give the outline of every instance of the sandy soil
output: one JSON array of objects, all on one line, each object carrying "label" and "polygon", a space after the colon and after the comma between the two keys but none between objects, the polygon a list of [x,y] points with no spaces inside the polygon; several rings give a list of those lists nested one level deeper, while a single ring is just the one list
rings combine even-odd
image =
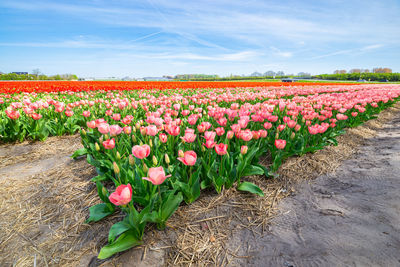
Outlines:
[{"label": "sandy soil", "polygon": [[237,252],[243,258],[237,258],[234,265],[249,266],[323,266],[400,266],[400,117],[398,113],[396,118],[381,129],[376,137],[368,139],[359,152],[340,166],[336,173],[318,177],[315,181],[300,183],[292,197],[285,198],[279,205],[280,214],[272,222],[269,233],[261,237],[248,230],[240,231],[230,239],[229,243],[232,248],[242,243],[241,249]]}]

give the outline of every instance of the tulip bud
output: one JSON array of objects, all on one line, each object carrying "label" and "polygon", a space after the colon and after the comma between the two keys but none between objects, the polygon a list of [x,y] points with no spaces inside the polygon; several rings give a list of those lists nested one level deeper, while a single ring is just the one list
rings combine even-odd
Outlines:
[{"label": "tulip bud", "polygon": [[82,131],[82,135],[86,136],[87,134],[84,128],[83,130],[82,128],[81,133]]},{"label": "tulip bud", "polygon": [[179,157],[183,158],[184,156],[184,152],[181,150],[179,150],[178,153]]},{"label": "tulip bud", "polygon": [[136,143],[137,140],[136,139],[135,135],[131,135],[133,136],[130,138],[132,138],[132,142],[135,143]]},{"label": "tulip bud", "polygon": [[99,142],[102,143],[103,142],[104,138],[103,134],[101,137],[100,135]]},{"label": "tulip bud", "polygon": [[201,146],[202,153],[203,152],[207,151],[205,150],[207,149],[203,146]]},{"label": "tulip bud", "polygon": [[109,137],[108,134],[105,134],[104,137],[106,140],[110,138]]},{"label": "tulip bud", "polygon": [[303,116],[302,121],[302,123],[305,123],[305,118]]},{"label": "tulip bud", "polygon": [[106,196],[107,198],[108,193],[106,188],[103,186],[102,188],[102,192],[103,196]]},{"label": "tulip bud", "polygon": [[135,164],[135,160],[131,154],[129,156],[129,164],[132,166],[136,165]]},{"label": "tulip bud", "polygon": [[248,149],[248,147],[244,145],[242,146],[241,147],[241,154],[244,155],[247,153]]},{"label": "tulip bud", "polygon": [[165,161],[169,166],[170,160],[168,154],[165,154]]},{"label": "tulip bud", "polygon": [[96,151],[100,151],[100,147],[98,143],[96,141],[95,145],[95,149]]},{"label": "tulip bud", "polygon": [[279,139],[279,131],[277,131],[275,138],[275,139]]},{"label": "tulip bud", "polygon": [[117,151],[116,155],[116,159],[119,160],[121,159],[120,153]]},{"label": "tulip bud", "polygon": [[149,169],[148,168],[146,164],[144,162],[143,167],[144,174],[145,173],[147,173]]},{"label": "tulip bud", "polygon": [[55,117],[55,122],[58,123],[58,119],[56,118]]},{"label": "tulip bud", "polygon": [[153,155],[152,159],[154,167],[155,166],[157,166],[158,162],[157,158]]},{"label": "tulip bud", "polygon": [[295,132],[292,132],[291,137],[292,141],[295,137]]},{"label": "tulip bud", "polygon": [[140,127],[140,132],[142,136],[145,136],[146,134],[146,128],[144,127]]},{"label": "tulip bud", "polygon": [[138,130],[140,129],[140,124],[138,121],[135,125],[135,129]]},{"label": "tulip bud", "polygon": [[151,149],[153,147],[153,143],[151,138],[149,141],[149,145]]},{"label": "tulip bud", "polygon": [[113,162],[113,165],[114,173],[118,175],[120,172],[120,170],[116,162]]}]

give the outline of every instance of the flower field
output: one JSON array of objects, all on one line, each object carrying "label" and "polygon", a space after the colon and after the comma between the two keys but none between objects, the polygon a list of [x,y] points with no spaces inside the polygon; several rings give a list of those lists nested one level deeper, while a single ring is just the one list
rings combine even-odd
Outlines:
[{"label": "flower field", "polygon": [[[165,228],[167,221],[182,203],[190,204],[198,198],[203,190],[212,190],[219,194],[223,189],[234,187],[238,190],[263,196],[262,190],[252,183],[245,181],[247,176],[258,175],[264,179],[277,176],[276,172],[283,161],[289,157],[314,152],[328,145],[337,145],[336,137],[343,133],[346,127],[355,127],[370,119],[400,99],[400,85],[300,84],[289,86],[279,83],[229,83],[189,82],[185,83],[160,82],[0,82],[0,142],[31,140],[43,140],[50,136],[58,136],[80,132],[83,148],[74,152],[73,157],[87,156],[87,162],[95,167],[98,175],[91,180],[97,185],[98,194],[103,203],[91,207],[87,222],[97,222],[121,209],[127,217],[110,227],[107,245],[102,248],[98,257],[104,259],[141,243],[147,224],[154,224],[160,229]],[[268,167],[259,163],[260,157],[268,158]]]}]

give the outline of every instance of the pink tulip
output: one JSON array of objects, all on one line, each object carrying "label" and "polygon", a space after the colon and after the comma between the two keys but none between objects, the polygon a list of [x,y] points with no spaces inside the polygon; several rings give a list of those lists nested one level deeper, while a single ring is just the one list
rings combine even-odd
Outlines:
[{"label": "pink tulip", "polygon": [[290,120],[287,122],[287,126],[290,128],[294,128],[296,125],[297,124],[296,121],[292,120]]},{"label": "pink tulip", "polygon": [[163,167],[160,166],[160,167],[149,168],[148,172],[148,176],[150,177],[143,177],[142,179],[150,181],[153,185],[158,185],[162,184],[165,180],[167,178],[171,176],[172,175],[167,175],[166,177]]},{"label": "pink tulip", "polygon": [[36,113],[32,113],[31,115],[34,120],[38,120],[43,117],[41,116],[43,115]]},{"label": "pink tulip", "polygon": [[167,133],[173,136],[178,136],[180,133],[180,127],[175,125],[171,125],[167,127],[166,128]]},{"label": "pink tulip", "polygon": [[102,123],[100,124],[99,124],[97,128],[98,128],[99,132],[103,134],[108,134],[110,132],[110,128],[108,124],[106,123]]},{"label": "pink tulip", "polygon": [[118,125],[111,125],[109,128],[110,132],[109,130],[111,136],[115,136],[119,135],[122,131],[123,129]]},{"label": "pink tulip", "polygon": [[121,115],[117,113],[116,113],[112,115],[112,119],[116,121],[119,121],[121,119]]},{"label": "pink tulip", "polygon": [[208,148],[209,148],[209,149],[214,147],[216,143],[212,140],[210,139],[211,140],[206,140],[206,143],[203,143],[204,146]]},{"label": "pink tulip", "polygon": [[66,116],[69,117],[73,116],[74,112],[71,110],[66,110],[65,113]]},{"label": "pink tulip", "polygon": [[249,129],[245,129],[247,130],[240,131],[240,139],[241,139],[247,142],[248,141],[249,141],[253,138],[253,134],[251,130]]},{"label": "pink tulip", "polygon": [[336,116],[337,119],[340,120],[347,120],[348,116],[340,113],[339,112]]},{"label": "pink tulip", "polygon": [[275,143],[276,148],[281,150],[285,148],[286,144],[286,140],[278,139],[277,140],[276,138]]},{"label": "pink tulip", "polygon": [[216,136],[216,132],[210,131],[206,131],[204,134],[204,136],[206,140],[210,140],[214,141],[214,140]]},{"label": "pink tulip", "polygon": [[90,115],[90,111],[86,111],[88,110],[84,111],[83,111],[82,115],[85,117],[89,117]]},{"label": "pink tulip", "polygon": [[132,150],[132,154],[137,158],[142,159],[148,157],[150,153],[150,146],[146,144],[145,144],[141,146],[137,145],[133,146]]},{"label": "pink tulip", "polygon": [[193,151],[188,151],[184,152],[184,157],[178,157],[178,160],[182,162],[183,163],[188,166],[192,166],[195,165],[197,158],[197,154]]},{"label": "pink tulip", "polygon": [[197,114],[193,114],[189,116],[188,119],[188,123],[191,125],[195,125],[198,119],[198,115]]},{"label": "pink tulip", "polygon": [[222,143],[215,145],[215,150],[218,155],[225,155],[227,152],[228,145],[223,143]]},{"label": "pink tulip", "polygon": [[156,135],[158,131],[156,125],[150,125],[146,127],[146,134],[150,136],[154,136]]},{"label": "pink tulip", "polygon": [[225,132],[225,129],[223,127],[219,127],[215,129],[215,131],[218,136],[222,136]]},{"label": "pink tulip", "polygon": [[115,146],[115,140],[113,137],[112,139],[108,139],[105,141],[103,141],[103,145],[105,149],[113,149]]},{"label": "pink tulip", "polygon": [[231,130],[230,129],[227,133],[226,137],[228,138],[226,139],[230,139],[229,140],[233,138],[234,134],[235,133]]},{"label": "pink tulip", "polygon": [[126,185],[121,185],[117,187],[115,192],[111,193],[109,197],[110,202],[117,206],[122,206],[127,204],[131,201],[132,197],[132,188],[130,184]]},{"label": "pink tulip", "polygon": [[268,122],[265,122],[264,125],[263,125],[266,130],[270,129],[272,127],[272,123]]},{"label": "pink tulip", "polygon": [[286,125],[282,124],[278,126],[277,129],[280,133],[281,132],[285,129]]},{"label": "pink tulip", "polygon": [[164,133],[160,133],[159,136],[159,138],[162,143],[166,143],[167,141],[167,135]]},{"label": "pink tulip", "polygon": [[188,132],[182,137],[180,138],[186,142],[186,143],[190,143],[194,142],[194,141],[196,138],[196,134],[195,134]]},{"label": "pink tulip", "polygon": [[125,134],[130,134],[132,130],[132,127],[130,126],[127,126],[123,127],[123,130]]},{"label": "pink tulip", "polygon": [[93,129],[96,128],[96,122],[94,121],[91,121],[87,122],[87,125],[88,127]]}]

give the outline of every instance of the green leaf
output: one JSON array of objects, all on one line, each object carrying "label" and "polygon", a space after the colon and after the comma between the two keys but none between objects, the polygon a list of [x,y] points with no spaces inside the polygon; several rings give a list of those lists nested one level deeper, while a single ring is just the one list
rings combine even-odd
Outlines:
[{"label": "green leaf", "polygon": [[87,154],[87,152],[86,148],[82,148],[77,150],[72,154],[71,158],[76,159],[76,158]]},{"label": "green leaf", "polygon": [[248,165],[245,169],[242,175],[243,177],[246,176],[257,175],[261,175],[265,174],[265,170],[260,167],[253,165]]},{"label": "green leaf", "polygon": [[170,193],[167,199],[163,204],[161,208],[161,217],[163,221],[166,221],[178,208],[180,204],[183,200],[183,197],[181,192],[175,195],[175,193],[173,192],[171,193]]},{"label": "green leaf", "polygon": [[88,219],[87,218],[86,223],[92,222],[96,222],[113,213],[115,209],[114,207],[105,203],[101,203],[93,206],[89,208],[90,215]]},{"label": "green leaf", "polygon": [[125,232],[114,242],[105,246],[101,249],[99,254],[98,257],[100,259],[104,259],[108,258],[116,253],[123,251],[142,244],[142,241],[137,239],[133,234],[129,232]]},{"label": "green leaf", "polygon": [[109,243],[110,243],[114,242],[115,238],[120,235],[129,230],[131,227],[127,221],[127,216],[124,220],[114,224],[110,229],[109,232],[108,239]]},{"label": "green leaf", "polygon": [[256,194],[259,196],[264,196],[264,194],[262,190],[256,185],[252,183],[248,182],[243,182],[236,188],[239,189],[237,190],[244,191]]},{"label": "green leaf", "polygon": [[108,180],[106,176],[104,175],[99,175],[94,177],[90,180],[93,182],[98,182]]}]

